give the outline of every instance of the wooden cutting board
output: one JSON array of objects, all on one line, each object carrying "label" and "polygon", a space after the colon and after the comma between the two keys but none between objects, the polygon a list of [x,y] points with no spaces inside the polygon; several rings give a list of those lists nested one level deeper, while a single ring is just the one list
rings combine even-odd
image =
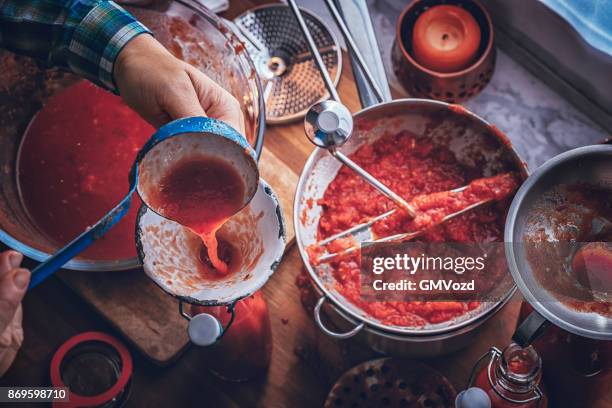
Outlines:
[{"label": "wooden cutting board", "polygon": [[[149,279],[141,269],[131,271],[94,273],[90,272],[64,271],[59,272],[58,276],[100,314],[122,333],[127,340],[141,352],[157,364],[164,365],[169,363],[179,356],[189,343],[186,330],[187,322],[179,313],[177,300],[164,292]],[[273,153],[264,148],[260,161],[260,174],[273,188],[280,200],[286,225],[288,249],[295,239],[292,218],[293,200],[298,179],[298,175]],[[274,137],[274,129],[267,132],[266,137]]]}]

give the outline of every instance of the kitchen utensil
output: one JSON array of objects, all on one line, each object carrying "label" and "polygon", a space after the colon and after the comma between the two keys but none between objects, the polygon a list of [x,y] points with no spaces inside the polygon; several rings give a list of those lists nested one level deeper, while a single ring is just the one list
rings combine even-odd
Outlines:
[{"label": "kitchen utensil", "polygon": [[[398,205],[412,217],[416,215],[414,207],[336,149],[347,141],[352,132],[352,119],[349,111],[342,105],[338,93],[331,90],[334,86],[326,72],[320,56],[299,10],[293,1],[288,2],[297,19],[311,50],[315,55],[315,59],[327,87],[330,91],[331,100],[319,103],[311,108],[306,115],[305,128],[309,140],[319,147],[328,149],[332,155],[345,165],[353,170],[365,180]],[[384,102],[384,96],[366,65],[341,17],[332,0],[328,0],[327,4],[335,20],[345,37],[347,43],[374,92],[379,102]],[[388,242],[412,239],[422,234],[425,231],[414,231],[409,233],[396,235],[376,240],[376,242]],[[489,201],[481,201],[447,216],[442,219],[442,223],[488,202]],[[326,261],[334,258],[337,254],[331,254],[320,258],[320,261]],[[359,248],[353,247],[342,253],[354,252]]]},{"label": "kitchen utensil", "polygon": [[[305,126],[306,134],[310,141],[317,146],[329,150],[332,156],[355,172],[366,181],[395,203],[414,217],[415,212],[411,205],[337,149],[347,141],[353,131],[351,114],[341,102],[338,93],[327,72],[320,54],[297,5],[294,0],[290,0],[288,3],[313,54],[320,73],[330,94],[330,100],[321,102],[311,107],[306,115]],[[335,7],[332,2],[327,2],[345,37],[349,48],[353,51],[356,58],[363,70],[370,85],[375,91],[377,98],[382,102],[382,94],[366,66]]]},{"label": "kitchen utensil", "polygon": [[[380,52],[370,52],[370,50],[378,50],[378,43],[371,19],[367,1],[365,0],[334,0],[334,1],[343,20],[351,22],[349,29],[351,36],[354,40],[356,46],[360,51],[364,59],[366,64],[371,71],[382,93],[385,102],[391,100],[391,93],[381,54]],[[359,97],[362,105],[367,106],[375,103],[378,101],[371,90],[367,87],[367,82],[358,63],[351,53],[350,57],[354,80],[366,92],[360,92]]]},{"label": "kitchen utensil", "polygon": [[455,399],[456,391],[448,379],[438,372],[426,365],[396,358],[382,358],[362,363],[345,372],[337,381],[332,388],[324,404],[325,408],[344,406],[379,406],[402,407],[450,407]]},{"label": "kitchen utensil", "polygon": [[604,340],[612,340],[612,318],[596,313],[587,313],[576,310],[556,298],[537,279],[527,258],[525,246],[525,227],[530,214],[533,210],[535,201],[545,193],[557,186],[578,183],[586,183],[612,190],[612,145],[595,145],[574,149],[554,157],[538,168],[526,181],[518,191],[509,210],[505,230],[506,254],[511,273],[518,287],[528,302],[534,307],[535,311],[519,328],[514,338],[521,345],[528,344],[540,334],[547,321],[571,333],[588,338]]},{"label": "kitchen utensil", "polygon": [[[202,117],[194,117],[176,120],[161,127],[147,142],[138,154],[129,176],[130,188],[128,193],[115,208],[103,217],[92,227],[33,269],[29,289],[33,288],[102,236],[125,215],[131,204],[132,195],[136,190],[145,204],[150,206],[151,193],[159,188],[160,181],[169,169],[176,163],[195,154],[218,158],[229,164],[238,171],[245,183],[245,193],[243,197],[243,206],[247,204],[255,194],[259,175],[254,151],[245,139],[231,127],[218,120]],[[153,212],[157,209],[152,207]]]},{"label": "kitchen utensil", "polygon": [[[366,222],[356,225],[350,228],[318,242],[315,244],[322,247],[338,239],[351,235],[354,237],[357,242],[362,242],[367,241],[370,243],[395,242],[401,242],[413,239],[423,234],[429,229],[446,222],[457,216],[491,202],[491,199],[483,199],[445,216],[439,221],[430,225],[426,228],[405,233],[397,234],[380,238],[376,238],[370,227],[377,222],[382,220],[395,213],[395,209],[390,210],[382,214],[372,218]],[[347,255],[355,252],[360,249],[360,245],[355,245],[336,253],[327,253],[317,258],[318,262],[328,262],[337,257]],[[466,190],[469,186],[464,186],[459,188],[451,190],[447,193],[458,194]]]},{"label": "kitchen utensil", "polygon": [[136,243],[140,260],[147,275],[165,292],[179,299],[180,314],[189,321],[189,335],[194,343],[200,345],[210,345],[217,341],[231,325],[231,319],[224,329],[215,317],[200,314],[193,317],[183,310],[183,302],[193,305],[208,306],[227,306],[229,313],[233,313],[234,303],[251,295],[264,285],[280,263],[285,247],[285,230],[283,217],[277,197],[271,188],[264,180],[260,179],[256,194],[248,206],[227,221],[217,233],[218,238],[226,236],[240,252],[241,263],[236,273],[221,276],[214,280],[202,279],[199,274],[200,250],[202,244],[200,238],[184,226],[164,218],[145,206],[139,212],[137,223]]},{"label": "kitchen utensil", "polygon": [[[254,147],[259,158],[262,149],[265,120],[262,88],[248,53],[240,52],[240,40],[219,18],[199,4],[196,0],[181,0],[156,3],[156,11],[135,7],[128,7],[129,11],[154,32],[156,37],[170,52],[200,69],[220,84],[238,100],[245,118],[246,137]],[[76,76],[54,70],[44,70],[29,58],[15,55],[7,51],[0,51],[0,146],[0,165],[3,175],[0,179],[0,241],[36,261],[42,261],[58,250],[58,245],[43,234],[28,214],[21,200],[18,189],[16,164],[18,151],[25,131],[32,118],[50,98],[72,85],[78,80]],[[63,268],[88,271],[104,271],[134,269],[140,265],[135,257],[124,259],[101,260],[78,257],[69,261]],[[199,46],[202,37],[207,47]]]},{"label": "kitchen utensil", "polygon": [[[306,248],[317,242],[317,228],[321,208],[317,203],[341,165],[325,151],[318,149],[313,152],[302,171],[296,195],[294,210],[294,221],[298,246],[305,265],[317,291],[321,296],[315,308],[315,320],[322,332],[340,340],[358,335],[375,350],[394,354],[426,356],[438,355],[452,351],[464,346],[478,333],[478,328],[506,302],[513,292],[513,287],[498,302],[485,302],[468,314],[449,322],[417,328],[387,325],[366,314],[343,297],[334,287],[334,279],[329,268],[312,266]],[[452,149],[460,164],[473,168],[478,168],[485,177],[504,172],[515,171],[522,178],[526,177],[525,164],[521,161],[508,140],[500,131],[472,113],[458,106],[430,100],[406,99],[388,102],[368,107],[353,115],[354,131],[352,136],[342,147],[342,154],[349,154],[365,143],[370,143],[390,132],[397,132],[401,129],[430,138],[434,143]],[[328,314],[343,332],[332,331],[323,325],[320,314],[327,300],[332,305],[326,305]]]},{"label": "kitchen utensil", "polygon": [[[271,124],[285,123],[302,118],[310,106],[326,97],[325,87],[320,80],[320,74],[312,62],[313,56],[300,33],[289,8],[281,4],[269,4],[253,8],[238,16],[234,21],[237,33],[244,41],[248,52],[253,61],[258,74],[264,84],[267,122]],[[339,81],[342,67],[342,56],[340,47],[336,38],[316,15],[303,10],[306,22],[324,61],[326,69],[336,85]]]},{"label": "kitchen utensil", "polygon": [[[399,16],[396,28],[396,33],[391,56],[394,73],[404,88],[411,96],[435,99],[451,103],[459,103],[480,93],[490,80],[494,71],[496,55],[496,50],[494,46],[494,30],[492,21],[487,11],[478,0],[454,0],[450,1],[432,0],[418,0],[410,3]],[[412,36],[413,28],[418,17],[429,8],[440,4],[457,5],[467,10],[475,19],[480,27],[481,39],[475,62],[466,68],[456,72],[444,73],[431,70],[417,62],[412,53]]]}]

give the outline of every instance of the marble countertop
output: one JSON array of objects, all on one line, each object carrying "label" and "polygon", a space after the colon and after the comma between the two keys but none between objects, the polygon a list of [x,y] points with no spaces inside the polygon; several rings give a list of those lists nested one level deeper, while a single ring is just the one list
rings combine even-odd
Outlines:
[{"label": "marble countertop", "polygon": [[[599,142],[606,138],[606,132],[594,123],[562,97],[498,48],[496,70],[490,83],[480,94],[464,103],[466,107],[496,126],[508,135],[518,152],[532,170],[553,156],[570,149]],[[392,89],[399,94],[408,96],[395,78],[391,68],[390,56],[395,32],[396,19],[407,3],[405,0],[368,0],[368,4],[386,72]],[[341,40],[341,35],[322,0],[302,0],[298,3],[320,16]]]}]

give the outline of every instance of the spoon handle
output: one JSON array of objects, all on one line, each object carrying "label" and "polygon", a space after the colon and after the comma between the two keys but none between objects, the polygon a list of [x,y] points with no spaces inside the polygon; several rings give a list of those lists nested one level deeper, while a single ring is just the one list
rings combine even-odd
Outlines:
[{"label": "spoon handle", "polygon": [[58,251],[46,260],[33,269],[28,291],[36,286],[54,273],[74,257],[89,247],[95,241],[102,236],[124,216],[130,208],[132,196],[136,188],[135,184],[122,201],[94,225]]},{"label": "spoon handle", "polygon": [[408,202],[377,179],[353,161],[347,156],[337,150],[330,150],[332,155],[343,164],[358,174],[362,178],[371,185],[401,208],[405,210],[412,219],[416,216],[416,211]]}]

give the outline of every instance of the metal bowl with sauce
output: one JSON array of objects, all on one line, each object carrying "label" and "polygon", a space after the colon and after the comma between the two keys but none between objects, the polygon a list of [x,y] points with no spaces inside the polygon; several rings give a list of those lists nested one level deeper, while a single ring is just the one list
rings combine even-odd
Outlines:
[{"label": "metal bowl with sauce", "polygon": [[[338,339],[345,339],[355,336],[376,350],[387,354],[420,357],[435,356],[451,352],[465,346],[478,335],[479,328],[505,304],[516,290],[511,283],[504,295],[497,301],[482,302],[481,306],[462,316],[440,324],[429,324],[424,327],[388,325],[369,315],[345,298],[334,286],[334,278],[330,269],[317,267],[312,264],[306,249],[317,241],[318,225],[322,209],[318,202],[339,170],[340,164],[322,149],[317,149],[310,156],[301,174],[294,203],[294,220],[297,242],[302,258],[315,289],[320,298],[315,310],[315,320],[322,331],[329,336]],[[514,150],[508,139],[496,128],[481,118],[459,106],[436,101],[419,99],[402,99],[366,108],[353,115],[356,130],[348,142],[340,149],[346,154],[350,154],[365,144],[373,142],[387,133],[407,130],[419,137],[429,137],[435,145],[448,147],[455,155],[459,163],[469,168],[478,167],[485,177],[510,171],[516,172],[524,180],[527,176],[526,166]],[[328,329],[322,322],[320,314],[323,309],[343,333]],[[428,131],[432,123],[436,125],[436,131]]]},{"label": "metal bowl with sauce", "polygon": [[[156,2],[152,9],[129,7],[129,11],[154,32],[157,39],[177,57],[197,67],[231,93],[240,103],[245,120],[246,137],[260,156],[265,128],[265,116],[262,90],[252,62],[236,35],[217,17],[194,0]],[[0,147],[0,242],[38,261],[45,259],[59,247],[44,235],[28,215],[19,193],[17,174],[17,163],[19,148],[26,130],[35,115],[51,98],[79,80],[75,75],[52,69],[43,69],[34,60],[4,51],[0,52]],[[102,260],[75,258],[65,265],[66,269],[93,271],[125,270],[139,266],[138,258]]]}]

